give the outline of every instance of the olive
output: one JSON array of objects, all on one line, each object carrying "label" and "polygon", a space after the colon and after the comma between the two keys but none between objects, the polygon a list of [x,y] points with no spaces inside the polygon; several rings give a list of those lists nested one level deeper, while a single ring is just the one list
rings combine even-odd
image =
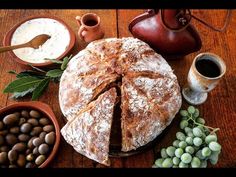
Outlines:
[{"label": "olive", "polygon": [[26,145],[25,144],[21,142],[22,143],[18,143],[14,145],[12,149],[17,151],[18,152],[22,152],[26,149]]},{"label": "olive", "polygon": [[38,120],[34,118],[30,118],[30,120],[29,118],[27,122],[34,126],[37,126],[39,124]]},{"label": "olive", "polygon": [[47,133],[46,132],[42,132],[39,134],[39,138],[44,139],[45,139],[45,137]]},{"label": "olive", "polygon": [[10,167],[8,168],[18,168],[17,165],[12,164],[8,166]]},{"label": "olive", "polygon": [[7,153],[5,152],[1,152],[0,155],[0,164],[4,164],[7,160]]},{"label": "olive", "polygon": [[41,144],[38,149],[39,153],[43,155],[48,153],[49,149],[49,146],[48,145],[44,143],[45,144]]},{"label": "olive", "polygon": [[1,135],[5,136],[8,132],[8,130],[2,130],[1,132],[0,130],[0,135]]},{"label": "olive", "polygon": [[1,134],[0,136],[0,147],[3,143],[4,145],[4,138]]},{"label": "olive", "polygon": [[30,136],[26,134],[20,134],[18,137],[19,141],[26,142],[30,139]]},{"label": "olive", "polygon": [[31,153],[31,149],[27,149],[25,153],[27,155]]},{"label": "olive", "polygon": [[11,128],[10,129],[10,133],[17,134],[20,132],[20,128],[18,127],[13,127]]},{"label": "olive", "polygon": [[28,162],[25,167],[26,168],[34,168],[35,166],[33,163],[29,162]]},{"label": "olive", "polygon": [[47,132],[48,133],[52,131],[54,131],[54,126],[52,125],[47,125],[43,127],[43,131]]},{"label": "olive", "polygon": [[6,116],[3,118],[3,123],[7,125],[11,126],[15,124],[19,121],[19,116],[18,118],[16,114],[10,114]]},{"label": "olive", "polygon": [[35,127],[31,130],[30,135],[32,136],[36,136],[40,134],[43,130],[43,128],[38,126],[36,127]]},{"label": "olive", "polygon": [[19,156],[17,160],[17,165],[21,167],[24,167],[26,163],[26,159],[24,155],[23,154],[19,154]]},{"label": "olive", "polygon": [[22,133],[29,133],[31,131],[32,127],[33,126],[29,123],[25,123],[21,125],[20,129]]},{"label": "olive", "polygon": [[35,161],[36,166],[37,165],[41,165],[46,159],[46,156],[45,155],[41,155],[37,157]]},{"label": "olive", "polygon": [[14,113],[19,120],[21,114],[19,113],[21,112],[15,112],[14,111],[13,115]]},{"label": "olive", "polygon": [[0,148],[0,152],[8,152],[9,151],[9,147],[7,146],[1,146]]},{"label": "olive", "polygon": [[19,126],[20,126],[24,123],[26,122],[26,118],[20,118],[19,122]]},{"label": "olive", "polygon": [[8,134],[8,136],[7,134],[5,138],[7,143],[7,144],[12,145],[16,144],[18,141],[17,137],[16,136],[12,134]]},{"label": "olive", "polygon": [[0,121],[0,129],[1,131],[4,127],[4,125],[2,121]]},{"label": "olive", "polygon": [[34,155],[31,153],[27,155],[26,158],[27,161],[33,161],[34,159]]},{"label": "olive", "polygon": [[33,145],[37,147],[41,145],[44,141],[43,139],[39,138],[35,138],[33,141]]},{"label": "olive", "polygon": [[29,114],[28,111],[24,110],[21,111],[21,116],[25,118],[29,118]]},{"label": "olive", "polygon": [[12,161],[16,161],[18,157],[17,151],[13,150],[10,150],[8,153],[8,158],[12,163]]},{"label": "olive", "polygon": [[50,145],[54,144],[56,136],[55,137],[55,132],[52,132],[48,133],[45,137],[45,142]]},{"label": "olive", "polygon": [[33,142],[33,140],[36,138],[38,137],[32,137],[28,142],[27,147],[31,149],[35,148],[34,147]]},{"label": "olive", "polygon": [[31,117],[36,118],[40,118],[41,116],[39,112],[35,110],[31,110],[29,113]]},{"label": "olive", "polygon": [[41,118],[39,121],[40,124],[44,126],[50,124],[50,120],[47,118]]},{"label": "olive", "polygon": [[39,147],[35,147],[33,150],[33,154],[35,155],[39,155],[38,148]]}]

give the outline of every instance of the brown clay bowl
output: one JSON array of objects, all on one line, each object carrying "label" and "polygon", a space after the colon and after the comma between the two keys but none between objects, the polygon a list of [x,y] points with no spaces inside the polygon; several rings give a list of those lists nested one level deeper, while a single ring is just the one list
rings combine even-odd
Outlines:
[{"label": "brown clay bowl", "polygon": [[[42,18],[48,18],[56,20],[66,27],[69,32],[70,36],[70,42],[68,47],[66,51],[63,53],[57,58],[55,59],[60,60],[62,59],[71,51],[75,44],[75,40],[76,38],[74,33],[70,27],[62,20],[59,18],[52,16],[48,16],[44,15],[42,16],[34,16],[27,18],[22,21],[18,23],[9,30],[4,37],[3,41],[3,45],[6,46],[10,46],[11,44],[11,39],[13,34],[18,27],[25,22],[33,19]],[[9,51],[10,55],[12,56],[15,61],[24,66],[28,67],[29,64],[33,65],[31,66],[42,67],[48,67],[52,65],[53,65],[53,63],[49,61],[48,62],[40,63],[32,63],[24,61],[16,56],[13,51]]]},{"label": "brown clay bowl", "polygon": [[47,158],[38,168],[44,168],[49,165],[49,164],[53,159],[54,158],[59,147],[60,141],[60,128],[56,118],[50,106],[42,102],[38,101],[30,101],[28,102],[20,102],[12,104],[1,109],[0,110],[0,117],[2,117],[7,114],[18,110],[27,109],[33,109],[38,111],[43,115],[51,120],[55,128],[56,139],[52,150],[51,151],[50,155]]}]

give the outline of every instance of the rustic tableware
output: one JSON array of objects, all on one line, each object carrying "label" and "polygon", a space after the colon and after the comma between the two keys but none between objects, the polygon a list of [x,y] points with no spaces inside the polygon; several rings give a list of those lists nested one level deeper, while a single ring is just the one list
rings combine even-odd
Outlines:
[{"label": "rustic tableware", "polygon": [[[69,31],[70,39],[69,45],[65,51],[57,58],[55,59],[60,60],[62,59],[71,51],[75,44],[75,40],[76,38],[74,33],[70,27],[62,20],[61,19],[56,17],[43,15],[44,16],[34,16],[27,18],[22,21],[18,23],[9,30],[5,36],[3,40],[3,45],[6,46],[10,46],[11,44],[11,42],[12,36],[17,28],[22,24],[30,20],[40,18],[48,18],[56,20],[65,26],[68,31]],[[14,60],[23,66],[28,67],[29,64],[33,65],[31,66],[42,67],[48,67],[54,64],[50,61],[42,63],[32,63],[24,61],[16,56],[13,51],[9,51],[10,55],[12,56]]]},{"label": "rustic tableware", "polygon": [[49,39],[50,39],[50,36],[46,34],[42,34],[40,35],[39,35],[35,37],[29,41],[25,43],[11,46],[1,47],[0,48],[0,53],[16,49],[21,48],[30,47],[36,49],[37,49],[42,45]]},{"label": "rustic tableware", "polygon": [[184,56],[197,51],[201,49],[202,43],[199,33],[191,23],[191,18],[190,11],[185,9],[149,9],[144,13],[137,16],[129,23],[129,30],[133,36],[142,40],[147,43],[155,50],[162,55],[167,59],[174,59],[183,58]]},{"label": "rustic tableware", "polygon": [[217,55],[212,53],[200,53],[200,54],[196,56],[192,64],[188,74],[188,83],[184,87],[182,90],[183,97],[185,98],[187,102],[193,105],[198,105],[204,103],[206,100],[209,92],[214,89],[224,75],[226,71],[226,66],[222,58]]},{"label": "rustic tableware", "polygon": [[86,42],[91,42],[95,40],[100,39],[104,37],[104,32],[101,27],[101,22],[100,18],[97,14],[91,13],[87,13],[82,16],[76,16],[77,24],[78,22],[79,28],[78,34],[80,38],[80,39]]},{"label": "rustic tableware", "polygon": [[50,119],[51,119],[52,122],[55,128],[56,139],[55,142],[54,146],[50,154],[47,158],[39,167],[39,168],[43,168],[49,165],[49,164],[53,159],[54,158],[59,147],[60,141],[60,128],[57,119],[54,114],[50,106],[42,102],[36,101],[30,101],[28,102],[20,102],[12,104],[1,109],[0,110],[0,115],[1,117],[9,113],[11,113],[14,111],[25,109],[34,109],[38,111]]}]

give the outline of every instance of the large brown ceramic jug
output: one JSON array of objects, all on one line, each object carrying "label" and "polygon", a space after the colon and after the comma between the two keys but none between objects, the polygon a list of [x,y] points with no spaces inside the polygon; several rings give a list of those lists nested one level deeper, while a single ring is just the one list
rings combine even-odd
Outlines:
[{"label": "large brown ceramic jug", "polygon": [[143,14],[140,15],[133,19],[129,25],[129,29],[133,36],[138,38],[144,41],[150,45],[154,49],[159,53],[169,59],[174,59],[191,53],[200,50],[202,44],[201,39],[198,33],[194,27],[190,23],[191,17],[186,10],[171,9],[171,10],[165,9],[167,10],[149,10]]}]

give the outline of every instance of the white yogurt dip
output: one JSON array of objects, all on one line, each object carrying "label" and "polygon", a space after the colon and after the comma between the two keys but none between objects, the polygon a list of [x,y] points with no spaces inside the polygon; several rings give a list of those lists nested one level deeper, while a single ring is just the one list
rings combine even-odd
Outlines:
[{"label": "white yogurt dip", "polygon": [[25,22],[18,27],[15,31],[12,36],[11,43],[11,45],[15,45],[24,43],[29,41],[32,39],[36,36],[42,34],[47,34],[51,36],[51,38],[46,41],[43,45],[39,47],[39,49],[28,48],[24,48],[13,50],[14,54],[19,58],[27,62],[34,63],[42,63],[47,62],[49,61],[44,58],[50,59],[54,59],[58,58],[61,54],[63,54],[68,47],[70,42],[70,34],[67,28],[61,23],[56,20],[48,18],[36,18],[38,19],[33,19]]}]

